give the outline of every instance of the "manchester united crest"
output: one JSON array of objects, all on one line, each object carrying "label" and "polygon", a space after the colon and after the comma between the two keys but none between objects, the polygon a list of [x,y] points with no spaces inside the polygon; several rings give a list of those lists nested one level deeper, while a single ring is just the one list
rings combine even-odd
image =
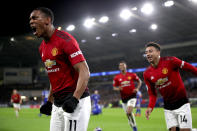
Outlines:
[{"label": "manchester united crest", "polygon": [[162,71],[163,74],[167,74],[168,73],[168,69],[167,68],[163,68]]},{"label": "manchester united crest", "polygon": [[58,53],[58,49],[57,48],[53,48],[51,52],[52,56],[56,56]]},{"label": "manchester united crest", "polygon": [[131,76],[128,76],[128,80],[131,80]]}]

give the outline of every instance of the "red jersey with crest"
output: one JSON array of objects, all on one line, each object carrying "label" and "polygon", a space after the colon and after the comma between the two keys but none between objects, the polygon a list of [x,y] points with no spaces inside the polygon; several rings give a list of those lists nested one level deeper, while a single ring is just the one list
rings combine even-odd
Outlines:
[{"label": "red jersey with crest", "polygon": [[19,94],[13,94],[11,97],[11,98],[14,104],[15,103],[20,103],[21,98]]},{"label": "red jersey with crest", "polygon": [[186,89],[184,88],[184,84],[181,78],[179,71],[179,69],[184,69],[182,70],[190,71],[197,75],[197,68],[188,63],[181,60],[175,57],[162,57],[160,59],[157,67],[149,66],[143,75],[144,75],[144,80],[146,84],[148,89],[149,99],[149,103],[148,107],[154,108],[156,101],[157,93],[157,89],[163,97],[164,101],[164,108],[167,109],[176,109],[182,106],[183,104],[188,103],[188,101],[186,93]]},{"label": "red jersey with crest", "polygon": [[85,61],[85,59],[81,51],[77,42],[73,36],[66,32],[60,31],[56,29],[50,39],[47,43],[43,40],[40,46],[39,51],[43,62],[44,62],[52,88],[53,94],[53,95],[57,93],[57,92],[66,93],[74,92],[75,91],[78,79],[78,72],[72,67],[76,64],[80,62]]},{"label": "red jersey with crest", "polygon": [[136,97],[136,93],[133,93],[134,88],[135,90],[135,85],[134,81],[138,81],[139,79],[139,77],[134,73],[130,73],[128,72],[124,75],[121,73],[115,76],[113,82],[113,86],[115,87],[119,86],[117,87],[121,86],[122,88],[122,90],[120,90],[121,97],[124,103],[125,98],[127,101],[128,99]]}]

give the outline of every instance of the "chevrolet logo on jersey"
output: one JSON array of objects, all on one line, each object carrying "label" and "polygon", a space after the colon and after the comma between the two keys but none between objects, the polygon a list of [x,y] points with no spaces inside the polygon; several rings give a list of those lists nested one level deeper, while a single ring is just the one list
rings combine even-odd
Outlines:
[{"label": "chevrolet logo on jersey", "polygon": [[54,60],[47,59],[44,63],[47,68],[52,68],[53,65],[56,65],[56,61]]},{"label": "chevrolet logo on jersey", "polygon": [[157,80],[156,85],[156,86],[160,86],[164,84],[164,83],[168,81],[168,80],[167,76],[166,78],[161,78]]},{"label": "chevrolet logo on jersey", "polygon": [[124,81],[120,83],[123,85],[131,84],[130,83],[130,81]]}]

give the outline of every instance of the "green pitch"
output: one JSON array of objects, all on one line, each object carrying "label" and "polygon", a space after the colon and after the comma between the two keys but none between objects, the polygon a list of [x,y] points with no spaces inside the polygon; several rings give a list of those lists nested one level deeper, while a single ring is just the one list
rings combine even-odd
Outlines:
[{"label": "green pitch", "polygon": [[[39,110],[37,109],[21,109],[19,118],[16,118],[14,112],[12,108],[0,108],[0,131],[49,131],[49,127],[50,117],[44,116],[40,117],[38,116]],[[88,131],[93,131],[93,129],[97,127],[101,127],[104,131],[132,131],[132,130],[128,124],[128,122],[126,116],[121,108],[112,108],[110,109],[104,109],[102,114],[98,116],[91,116],[90,122],[89,124]],[[167,131],[166,128],[164,117],[163,109],[161,108],[155,108],[151,115],[151,116],[150,120],[146,120],[144,115],[145,111],[145,107],[143,110],[142,108],[142,116],[140,117],[136,117],[137,126],[139,131]],[[197,128],[197,108],[192,108],[193,126],[193,128]]]}]

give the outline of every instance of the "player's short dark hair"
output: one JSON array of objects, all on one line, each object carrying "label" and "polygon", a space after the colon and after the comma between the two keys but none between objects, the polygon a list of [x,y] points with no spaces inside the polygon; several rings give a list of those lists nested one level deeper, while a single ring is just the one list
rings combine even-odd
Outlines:
[{"label": "player's short dark hair", "polygon": [[145,46],[145,48],[152,46],[154,47],[159,51],[161,51],[161,48],[159,44],[155,42],[148,42]]},{"label": "player's short dark hair", "polygon": [[118,63],[120,64],[121,63],[127,64],[126,61],[122,60]]},{"label": "player's short dark hair", "polygon": [[44,7],[39,7],[33,10],[38,10],[42,12],[42,14],[43,12],[46,17],[50,17],[51,19],[51,23],[53,23],[54,19],[54,15],[51,9]]}]

